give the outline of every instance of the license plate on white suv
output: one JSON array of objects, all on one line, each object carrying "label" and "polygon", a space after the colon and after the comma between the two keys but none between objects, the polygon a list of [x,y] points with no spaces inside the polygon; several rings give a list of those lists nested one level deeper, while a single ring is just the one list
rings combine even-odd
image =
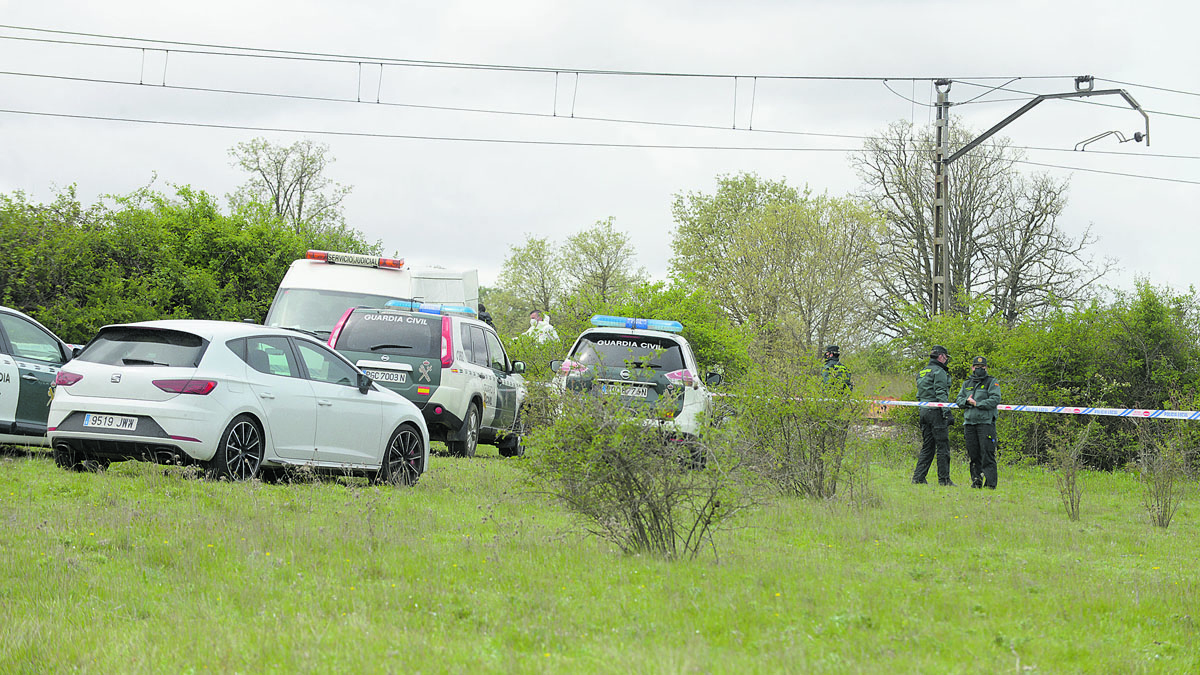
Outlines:
[{"label": "license plate on white suv", "polygon": [[83,426],[93,428],[124,430],[132,431],[136,430],[138,419],[133,417],[115,415],[93,414],[84,414]]},{"label": "license plate on white suv", "polygon": [[405,383],[407,379],[405,372],[393,371],[385,371],[369,369],[365,369],[362,371],[373,380],[378,382],[391,383]]},{"label": "license plate on white suv", "polygon": [[628,386],[616,385],[604,385],[602,389],[602,393],[607,394],[613,394],[624,397],[637,398],[648,398],[649,387],[632,385]]}]

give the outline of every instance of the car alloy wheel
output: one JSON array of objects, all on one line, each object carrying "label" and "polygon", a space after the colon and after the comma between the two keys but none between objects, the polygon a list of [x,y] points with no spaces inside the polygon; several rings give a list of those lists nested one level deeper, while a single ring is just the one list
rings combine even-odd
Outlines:
[{"label": "car alloy wheel", "polygon": [[410,425],[404,424],[394,432],[388,444],[379,477],[380,482],[386,482],[396,485],[413,485],[417,483],[423,470],[424,450],[421,436],[417,430]]},{"label": "car alloy wheel", "polygon": [[237,481],[246,481],[255,478],[259,471],[264,452],[262,434],[254,420],[247,415],[240,415],[232,421],[223,434],[216,453],[210,464],[210,474],[213,478]]}]

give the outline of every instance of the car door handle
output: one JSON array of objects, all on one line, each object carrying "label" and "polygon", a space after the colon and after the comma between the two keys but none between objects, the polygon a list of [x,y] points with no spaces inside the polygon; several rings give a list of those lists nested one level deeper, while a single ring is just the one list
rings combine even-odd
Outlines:
[{"label": "car door handle", "polygon": [[35,375],[31,374],[26,374],[22,376],[22,379],[30,381],[37,381],[38,378]]},{"label": "car door handle", "polygon": [[259,394],[261,398],[266,399],[274,399],[276,398],[274,394],[268,392],[264,392]]},{"label": "car door handle", "polygon": [[320,399],[317,401],[318,405],[325,406],[331,406],[333,405],[332,401],[325,399]]}]

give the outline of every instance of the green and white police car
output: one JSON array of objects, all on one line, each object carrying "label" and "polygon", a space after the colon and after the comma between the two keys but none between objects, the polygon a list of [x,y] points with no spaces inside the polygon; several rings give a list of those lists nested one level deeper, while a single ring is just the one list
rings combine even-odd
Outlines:
[{"label": "green and white police car", "polygon": [[47,445],[47,419],[54,383],[58,370],[75,355],[75,347],[64,342],[35,320],[22,312],[6,307],[0,307],[0,444],[27,445]]},{"label": "green and white police car", "polygon": [[713,397],[708,387],[721,383],[720,373],[708,373],[703,380],[690,344],[680,333],[684,326],[675,321],[596,315],[591,318],[592,328],[586,330],[578,337],[565,360],[551,362],[555,385],[566,391],[588,392],[615,396],[624,403],[645,409],[648,423],[660,426],[672,437],[680,440],[697,437],[712,413]]},{"label": "green and white police car", "polygon": [[392,300],[383,308],[358,307],[346,311],[333,330],[327,343],[352,361],[377,383],[406,397],[421,409],[432,439],[445,442],[452,455],[474,457],[478,443],[494,444],[502,456],[509,457],[523,454],[517,417],[525,397],[524,362],[510,360],[494,328],[476,318],[473,310],[465,306],[420,303],[406,300]]}]

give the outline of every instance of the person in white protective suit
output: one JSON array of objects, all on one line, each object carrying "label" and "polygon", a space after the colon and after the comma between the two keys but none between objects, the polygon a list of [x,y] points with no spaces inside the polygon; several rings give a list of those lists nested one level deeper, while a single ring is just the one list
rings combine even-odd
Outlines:
[{"label": "person in white protective suit", "polygon": [[553,340],[560,339],[555,328],[550,323],[550,319],[548,313],[544,313],[534,310],[530,315],[530,328],[521,335],[531,337],[539,343],[543,343]]}]

